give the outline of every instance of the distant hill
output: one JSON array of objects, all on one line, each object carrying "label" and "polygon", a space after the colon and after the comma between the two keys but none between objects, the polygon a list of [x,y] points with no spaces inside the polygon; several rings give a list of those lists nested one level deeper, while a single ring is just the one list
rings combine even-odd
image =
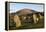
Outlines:
[{"label": "distant hill", "polygon": [[35,10],[27,9],[22,9],[18,11],[17,10],[16,14],[23,15],[24,15],[36,12]]},{"label": "distant hill", "polygon": [[14,15],[16,14],[19,15],[24,15],[28,14],[37,13],[37,11],[30,9],[22,9],[18,11],[10,14]]}]

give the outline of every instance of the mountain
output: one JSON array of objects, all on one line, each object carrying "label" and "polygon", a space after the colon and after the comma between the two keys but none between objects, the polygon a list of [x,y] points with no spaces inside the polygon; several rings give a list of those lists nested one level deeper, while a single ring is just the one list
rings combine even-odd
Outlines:
[{"label": "mountain", "polygon": [[35,13],[37,11],[30,9],[22,9],[16,12],[16,14],[20,15],[24,15],[32,13]]}]

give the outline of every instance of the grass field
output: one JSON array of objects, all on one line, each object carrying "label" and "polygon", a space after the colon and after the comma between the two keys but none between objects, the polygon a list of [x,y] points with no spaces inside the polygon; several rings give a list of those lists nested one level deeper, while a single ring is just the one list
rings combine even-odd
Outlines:
[{"label": "grass field", "polygon": [[21,27],[17,28],[16,29],[15,23],[13,24],[12,22],[13,25],[8,27],[10,28],[8,29],[13,30],[17,30],[21,29],[19,30],[24,29],[34,29],[38,28],[36,29],[43,28],[44,28],[44,19],[40,19],[42,20],[38,20],[40,21],[36,24],[32,23],[34,24],[28,23],[23,23]]}]

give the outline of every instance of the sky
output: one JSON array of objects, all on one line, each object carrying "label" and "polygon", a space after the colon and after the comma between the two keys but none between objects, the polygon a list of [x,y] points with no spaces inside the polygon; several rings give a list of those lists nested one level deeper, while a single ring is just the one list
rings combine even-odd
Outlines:
[{"label": "sky", "polygon": [[32,4],[28,4],[16,3],[10,3],[10,13],[19,11],[19,10],[27,8],[27,9],[31,9],[39,12],[43,12],[43,5]]}]

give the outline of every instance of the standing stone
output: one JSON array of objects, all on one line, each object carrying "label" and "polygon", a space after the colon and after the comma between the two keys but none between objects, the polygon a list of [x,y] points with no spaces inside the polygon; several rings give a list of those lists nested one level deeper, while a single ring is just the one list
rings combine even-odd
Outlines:
[{"label": "standing stone", "polygon": [[21,22],[18,15],[15,15],[14,18],[14,22],[16,23],[16,27],[20,27],[21,26]]},{"label": "standing stone", "polygon": [[33,14],[33,17],[34,23],[37,23],[37,20],[36,22],[37,18],[36,14]]}]

